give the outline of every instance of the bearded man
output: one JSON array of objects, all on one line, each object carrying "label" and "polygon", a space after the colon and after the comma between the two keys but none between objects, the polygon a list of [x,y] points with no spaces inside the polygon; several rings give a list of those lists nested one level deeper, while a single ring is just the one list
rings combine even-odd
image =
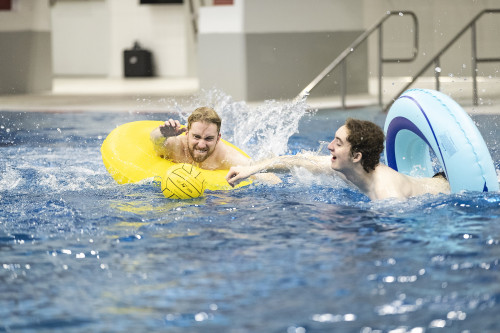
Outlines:
[{"label": "bearded man", "polygon": [[[234,148],[221,141],[221,119],[214,109],[207,107],[199,107],[189,116],[187,128],[181,126],[178,120],[170,119],[152,131],[150,136],[157,154],[176,163],[189,163],[203,169],[212,170],[228,169],[232,166],[239,165],[250,165],[250,159]],[[180,135],[185,132],[187,135]]]}]

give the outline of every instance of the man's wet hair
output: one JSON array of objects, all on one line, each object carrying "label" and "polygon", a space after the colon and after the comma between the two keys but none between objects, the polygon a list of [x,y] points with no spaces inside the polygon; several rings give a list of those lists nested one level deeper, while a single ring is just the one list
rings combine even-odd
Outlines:
[{"label": "man's wet hair", "polygon": [[384,149],[384,142],[385,136],[381,128],[373,122],[349,118],[347,118],[345,125],[349,132],[347,139],[351,146],[351,154],[354,154],[358,152],[362,154],[361,164],[366,172],[373,171],[380,161],[380,156]]},{"label": "man's wet hair", "polygon": [[192,114],[188,117],[188,130],[192,129],[191,128],[192,123],[197,122],[203,122],[216,124],[217,128],[217,132],[220,133],[221,123],[221,119],[217,113],[213,108],[207,107],[200,107],[196,109],[195,109]]}]

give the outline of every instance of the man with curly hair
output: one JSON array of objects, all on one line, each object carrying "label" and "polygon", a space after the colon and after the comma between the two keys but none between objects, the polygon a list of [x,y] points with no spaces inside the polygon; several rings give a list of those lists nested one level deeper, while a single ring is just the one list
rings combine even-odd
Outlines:
[{"label": "man with curly hair", "polygon": [[348,118],[345,124],[338,129],[333,140],[328,146],[331,156],[300,155],[288,156],[281,156],[252,165],[232,167],[226,177],[229,184],[233,186],[242,180],[256,173],[264,171],[276,171],[289,170],[295,167],[303,167],[314,173],[335,173],[356,186],[372,200],[377,200],[391,198],[406,198],[426,194],[450,193],[449,182],[444,177],[422,178],[411,177],[398,172],[380,162],[380,156],[384,148],[384,134],[381,128],[372,122]]}]

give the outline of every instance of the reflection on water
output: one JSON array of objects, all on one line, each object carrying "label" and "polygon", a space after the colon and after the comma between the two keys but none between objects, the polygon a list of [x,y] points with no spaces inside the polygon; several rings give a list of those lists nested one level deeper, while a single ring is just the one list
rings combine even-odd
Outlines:
[{"label": "reflection on water", "polygon": [[[499,311],[500,193],[464,193],[414,198],[403,202],[384,201],[371,202],[355,189],[335,179],[313,177],[299,169],[291,175],[281,175],[283,183],[277,186],[254,185],[227,192],[206,192],[205,197],[186,201],[167,201],[151,181],[121,186],[115,183],[104,168],[99,151],[103,139],[116,125],[135,120],[183,117],[188,107],[175,106],[170,114],[103,113],[77,114],[0,113],[3,127],[0,132],[0,331],[47,332],[211,331],[314,332],[427,332],[440,328],[450,332],[492,332],[500,330],[496,316]],[[240,133],[244,128],[232,129],[253,111],[218,92],[209,92],[205,99],[224,110],[226,137],[243,137],[237,144],[253,152],[261,150],[262,156],[286,152],[317,151],[321,143],[331,140],[335,129],[349,116],[362,117],[383,125],[384,115],[369,109],[307,114],[303,105],[270,102],[260,107],[285,119],[280,123],[270,116],[249,120],[246,133]],[[491,152],[498,171],[500,161],[497,126],[499,116],[474,116]],[[284,123],[295,111],[297,115],[287,128]],[[201,103],[202,95],[188,103]],[[284,136],[275,142],[269,138]],[[262,132],[254,130],[264,124]]]}]

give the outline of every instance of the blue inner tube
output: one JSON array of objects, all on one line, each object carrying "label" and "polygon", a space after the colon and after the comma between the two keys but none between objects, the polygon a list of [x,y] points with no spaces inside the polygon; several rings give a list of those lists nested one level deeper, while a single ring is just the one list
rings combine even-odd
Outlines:
[{"label": "blue inner tube", "polygon": [[390,109],[385,122],[384,131],[386,135],[385,157],[387,165],[397,171],[414,176],[432,177],[434,173],[429,147],[433,151],[447,176],[453,193],[464,191],[499,191],[499,186],[495,168],[486,144],[479,131],[469,116],[456,102],[446,95],[435,90],[421,89],[411,89],[403,93],[395,102]]}]

